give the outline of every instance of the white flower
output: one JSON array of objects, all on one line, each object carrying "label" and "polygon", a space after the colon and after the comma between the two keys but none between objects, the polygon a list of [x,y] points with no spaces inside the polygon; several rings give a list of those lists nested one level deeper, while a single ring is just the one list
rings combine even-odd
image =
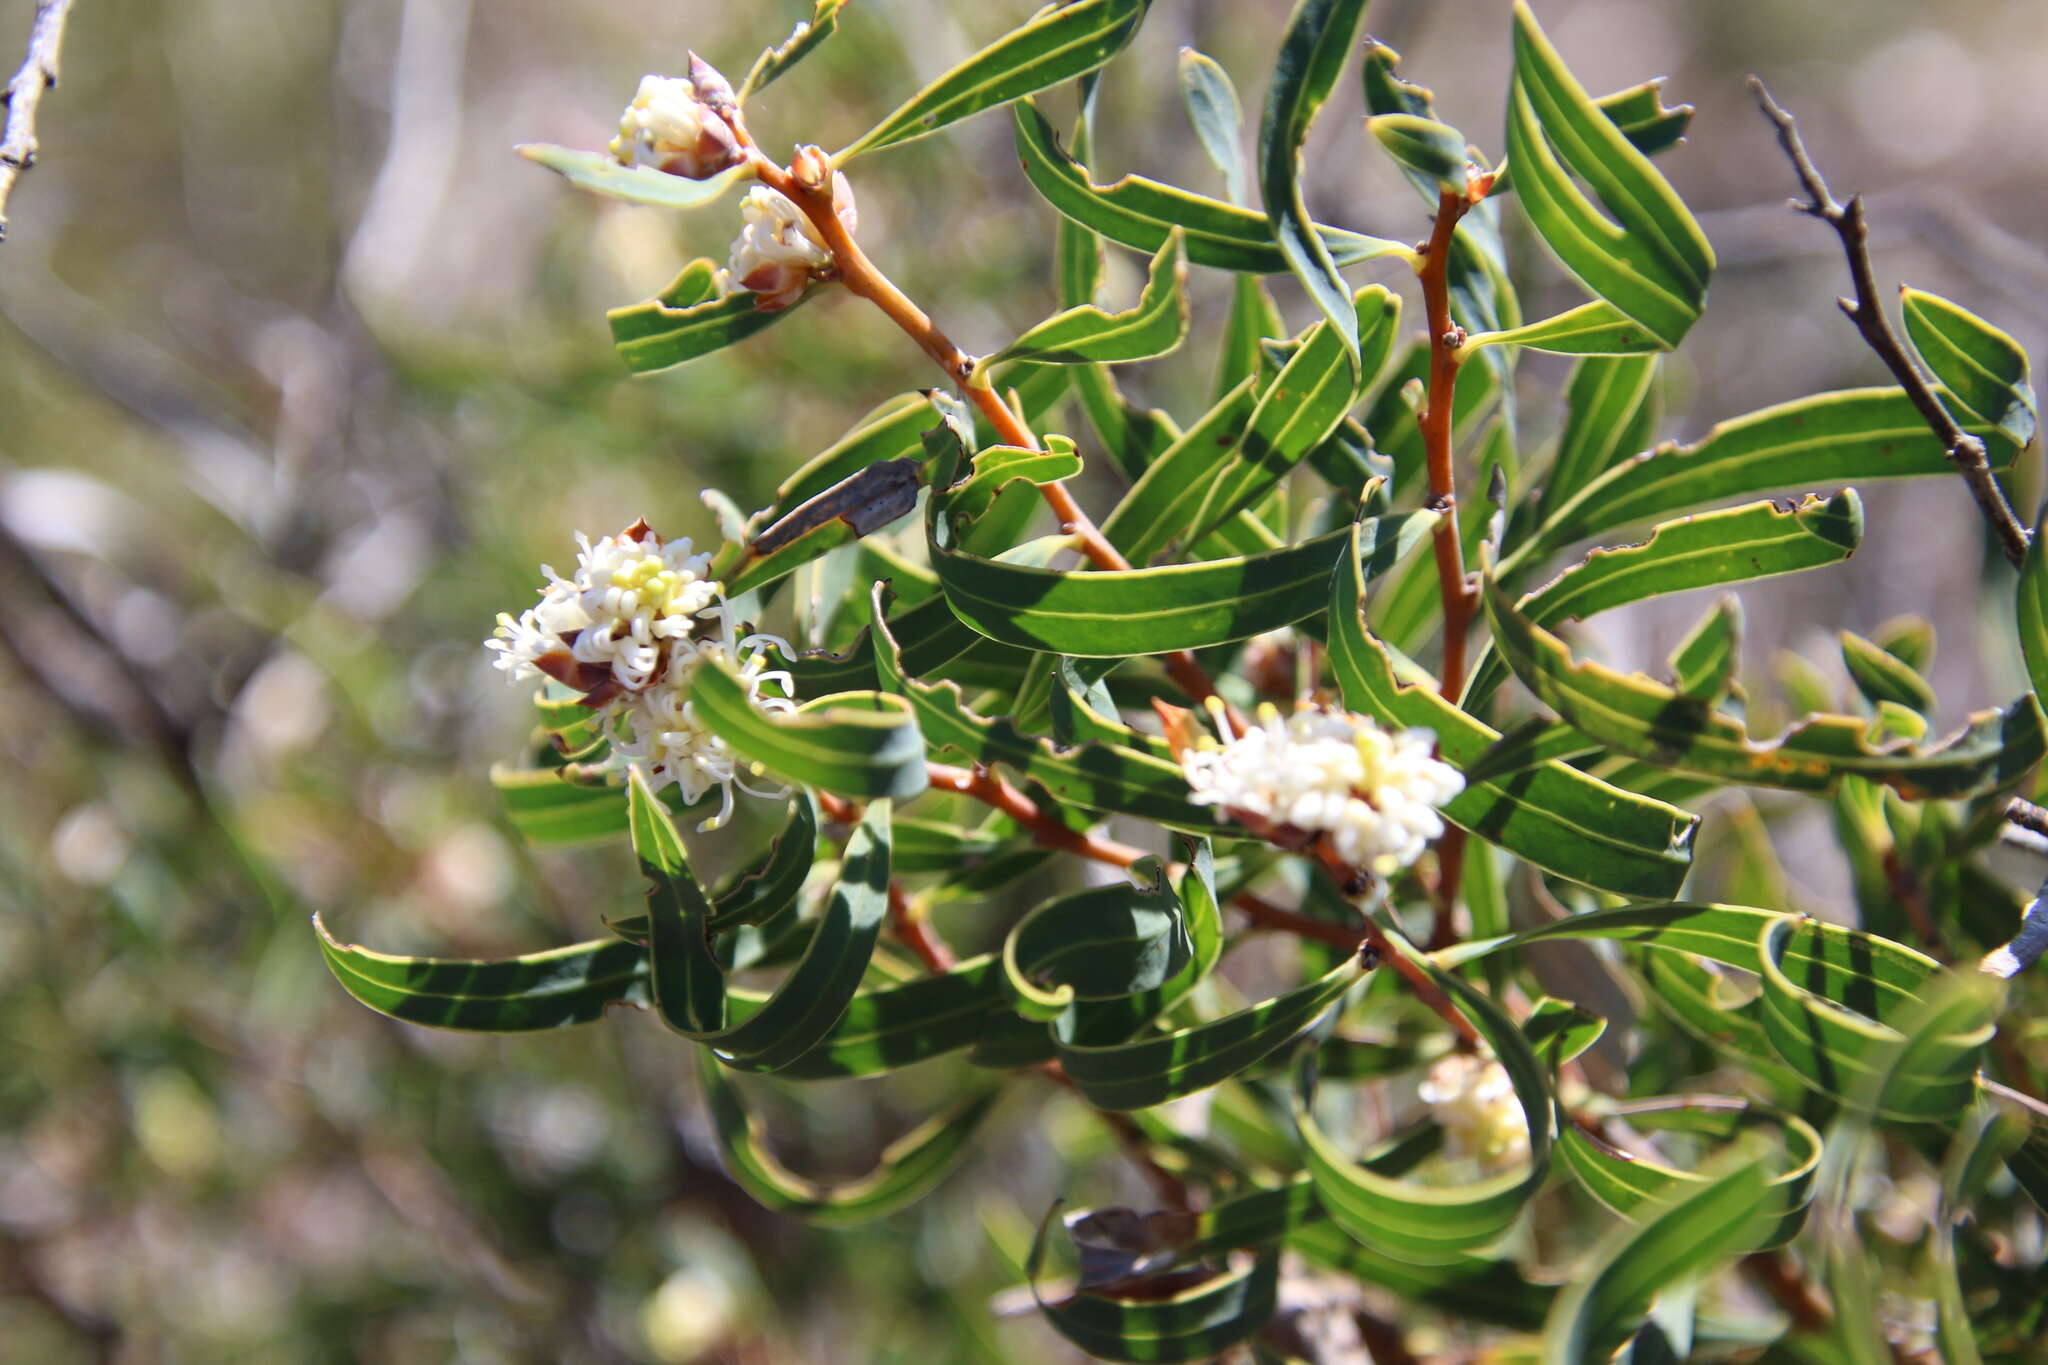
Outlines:
[{"label": "white flower", "polygon": [[[770,310],[784,308],[795,302],[814,275],[830,269],[834,257],[814,225],[793,200],[765,185],[754,185],[742,201],[742,229],[731,245],[727,273],[729,284],[761,295],[760,306]],[[834,213],[851,233],[858,221],[851,190],[844,174],[833,176]]]},{"label": "white flower", "polygon": [[519,679],[546,674],[582,691],[591,691],[606,670],[617,687],[632,692],[649,686],[660,667],[663,642],[688,639],[699,627],[699,615],[722,602],[721,589],[708,575],[710,556],[692,553],[691,540],[684,538],[665,543],[642,523],[593,544],[578,533],[578,567],[573,577],[564,579],[547,565],[539,604],[516,618],[500,613],[495,637],[486,646],[498,653],[497,665]]},{"label": "white flower", "polygon": [[[693,643],[674,654],[667,675],[655,686],[634,695],[611,712],[607,729],[615,767],[637,767],[654,792],[676,784],[685,803],[694,803],[714,787],[722,789],[721,809],[699,827],[712,830],[727,821],[734,807],[733,786],[758,797],[786,796],[787,788],[774,783],[752,784],[748,778],[761,776],[758,767],[746,764],[723,739],[699,723],[688,690],[696,669],[731,662],[754,704],[769,714],[794,712],[796,704],[784,694],[794,689],[788,672],[766,669],[770,647],[789,653],[789,645],[778,637],[756,634],[734,643],[728,639]],[[763,693],[764,684],[776,684],[777,692]]]},{"label": "white flower", "polygon": [[1527,1118],[1505,1069],[1496,1061],[1454,1053],[1437,1061],[1417,1090],[1420,1099],[1431,1107],[1432,1116],[1444,1133],[1443,1155],[1450,1160],[1474,1160],[1489,1174],[1510,1170],[1528,1161],[1529,1133]]},{"label": "white flower", "polygon": [[710,829],[724,823],[733,809],[733,787],[761,796],[786,795],[786,787],[749,781],[762,775],[698,720],[689,693],[698,668],[725,664],[736,672],[754,705],[770,715],[795,710],[791,674],[769,668],[771,649],[793,658],[789,643],[773,635],[752,634],[740,639],[720,584],[709,576],[710,556],[693,552],[688,538],[665,542],[640,522],[617,535],[592,543],[580,534],[577,572],[566,580],[546,566],[540,602],[517,618],[501,613],[494,637],[486,642],[499,667],[518,679],[547,675],[584,694],[610,740],[611,754],[599,769],[637,768],[655,792],[674,784],[691,804],[716,787],[723,795],[720,810],[699,828]]},{"label": "white flower", "polygon": [[1414,862],[1445,829],[1437,808],[1464,788],[1461,774],[1432,756],[1433,734],[1419,728],[1392,734],[1360,715],[1305,706],[1286,718],[1266,704],[1245,734],[1220,744],[1208,739],[1182,756],[1194,803],[1212,805],[1312,834],[1323,834],[1344,862],[1385,875]]},{"label": "white flower", "polygon": [[622,114],[619,133],[608,146],[612,158],[626,166],[643,165],[690,179],[706,179],[745,160],[728,122],[700,97],[699,86],[688,79],[648,75],[643,77],[635,96]]}]

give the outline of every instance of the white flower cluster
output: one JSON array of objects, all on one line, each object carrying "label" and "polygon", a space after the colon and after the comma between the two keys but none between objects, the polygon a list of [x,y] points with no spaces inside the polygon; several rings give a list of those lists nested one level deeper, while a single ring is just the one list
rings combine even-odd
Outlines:
[{"label": "white flower cluster", "polygon": [[651,75],[644,76],[634,97],[622,114],[619,133],[609,145],[610,156],[625,166],[642,165],[689,179],[707,179],[745,160],[729,123],[704,97],[703,81]]},{"label": "white flower cluster", "polygon": [[1344,862],[1385,875],[1415,862],[1445,828],[1437,808],[1464,788],[1460,773],[1433,757],[1431,732],[1415,729],[1392,734],[1365,717],[1306,705],[1285,719],[1271,704],[1260,706],[1256,722],[1242,735],[1221,743],[1208,739],[1185,753],[1181,761],[1195,801],[1327,838]]},{"label": "white flower cluster", "polygon": [[[742,229],[731,245],[727,273],[727,285],[759,294],[758,306],[768,312],[793,305],[814,276],[831,268],[834,259],[820,232],[794,201],[766,185],[754,185],[742,201]],[[857,224],[857,213],[846,176],[835,174],[833,200],[835,214],[851,234]]]},{"label": "white flower cluster", "polygon": [[1530,1153],[1528,1120],[1505,1069],[1496,1061],[1454,1053],[1437,1061],[1417,1090],[1444,1133],[1443,1155],[1450,1160],[1475,1160],[1488,1175],[1510,1170],[1526,1162]]},{"label": "white flower cluster", "polygon": [[750,784],[756,775],[721,738],[698,722],[688,691],[698,666],[729,662],[746,686],[751,700],[766,713],[793,711],[790,674],[768,668],[770,649],[793,652],[781,638],[760,633],[738,638],[720,583],[709,577],[710,556],[694,552],[688,538],[665,542],[641,521],[625,531],[593,543],[580,534],[577,570],[567,579],[545,565],[539,602],[516,618],[502,612],[488,648],[514,680],[548,676],[581,693],[601,718],[611,747],[610,766],[639,768],[653,790],[676,784],[685,802],[695,802],[716,786],[722,793],[721,810],[700,828],[713,829],[730,817],[734,786],[755,795],[782,796],[784,788]]}]

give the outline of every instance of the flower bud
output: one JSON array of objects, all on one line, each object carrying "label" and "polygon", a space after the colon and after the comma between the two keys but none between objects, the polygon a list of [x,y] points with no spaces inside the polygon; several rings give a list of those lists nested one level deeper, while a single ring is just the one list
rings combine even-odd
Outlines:
[{"label": "flower bud", "polygon": [[708,179],[745,160],[731,127],[715,106],[700,98],[697,86],[690,80],[646,75],[621,118],[619,135],[610,142],[609,152],[620,164],[649,166],[688,179]]},{"label": "flower bud", "polygon": [[[834,267],[833,255],[816,227],[797,204],[769,186],[755,185],[742,202],[742,227],[731,248],[727,274],[730,284],[757,294],[756,307],[762,311],[778,311],[794,304],[812,280],[823,277]],[[837,175],[834,184],[834,209],[839,220],[851,233],[857,220],[850,187],[844,175]]]},{"label": "flower bud", "polygon": [[698,100],[726,120],[737,109],[738,103],[734,92],[724,75],[692,51],[688,55],[690,80]]}]

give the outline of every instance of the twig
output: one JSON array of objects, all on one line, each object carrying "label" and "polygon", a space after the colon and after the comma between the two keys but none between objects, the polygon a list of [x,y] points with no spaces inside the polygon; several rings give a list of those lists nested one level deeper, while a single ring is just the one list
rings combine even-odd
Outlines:
[{"label": "twig", "polygon": [[1792,115],[1776,102],[1758,76],[1748,80],[1761,110],[1777,130],[1777,139],[1807,196],[1807,202],[1793,201],[1794,209],[1828,223],[1840,238],[1856,295],[1837,302],[1871,349],[1887,367],[1964,478],[2004,554],[2015,567],[2021,565],[2030,542],[2030,533],[2015,513],[1991,471],[1984,442],[1962,429],[1933,391],[1930,382],[1904,348],[1879,303],[1868,248],[1868,232],[1861,195],[1852,195],[1846,204],[1837,201],[1804,147]]},{"label": "twig", "polygon": [[1805,1276],[1797,1264],[1782,1250],[1755,1252],[1743,1258],[1742,1267],[1787,1315],[1799,1331],[1814,1332],[1823,1330],[1834,1320],[1833,1308],[1821,1293]]},{"label": "twig", "polygon": [[[1464,690],[1468,638],[1478,599],[1464,566],[1454,464],[1454,404],[1464,332],[1454,322],[1450,306],[1448,268],[1454,230],[1471,205],[1469,198],[1447,189],[1441,192],[1432,232],[1417,267],[1425,306],[1430,362],[1425,404],[1418,420],[1425,451],[1432,506],[1440,515],[1433,538],[1443,622],[1443,652],[1440,692],[1455,705]],[[1462,877],[1465,831],[1452,825],[1437,845],[1439,875],[1433,890],[1435,917],[1430,940],[1432,950],[1455,942],[1454,913]]]},{"label": "twig", "polygon": [[0,135],[0,241],[5,237],[7,205],[16,181],[35,161],[38,148],[36,118],[43,93],[58,83],[61,46],[72,0],[37,0],[25,60],[0,97],[7,110],[4,133]]},{"label": "twig", "polygon": [[943,974],[957,965],[957,955],[931,924],[922,906],[911,901],[898,880],[892,879],[889,889],[890,926],[898,939],[913,950],[928,969],[936,974]]}]

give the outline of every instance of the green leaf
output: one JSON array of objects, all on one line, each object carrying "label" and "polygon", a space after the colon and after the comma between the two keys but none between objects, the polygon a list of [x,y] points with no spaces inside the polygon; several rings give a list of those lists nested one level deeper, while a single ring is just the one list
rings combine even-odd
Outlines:
[{"label": "green leaf", "polygon": [[[775,1072],[781,1079],[814,1080],[881,1075],[973,1045],[990,1022],[1005,1012],[1000,958],[986,954],[961,962],[947,972],[856,992],[841,1016],[813,1047]],[[751,1017],[771,996],[737,987],[728,989],[729,1018],[739,1023]]]},{"label": "green leaf", "polygon": [[1657,417],[1657,358],[1653,356],[1592,356],[1575,366],[1565,389],[1566,421],[1539,503],[1539,517],[1544,518],[1594,478],[1646,446]]},{"label": "green leaf", "polygon": [[1255,275],[1239,274],[1232,277],[1231,306],[1227,317],[1210,400],[1212,406],[1225,398],[1241,383],[1259,373],[1262,342],[1284,335],[1284,322],[1262,279]]},{"label": "green leaf", "polygon": [[1660,77],[1598,98],[1595,103],[1633,145],[1646,155],[1655,155],[1682,140],[1688,131],[1694,112],[1692,105],[1664,106],[1662,99],[1663,82]]},{"label": "green leaf", "polygon": [[1544,1335],[1544,1365],[1579,1365],[1603,1359],[1638,1326],[1658,1291],[1693,1276],[1753,1243],[1766,1177],[1760,1166],[1741,1165],[1678,1195],[1651,1218],[1616,1234],[1599,1252],[1593,1266],[1575,1275],[1554,1304]]},{"label": "green leaf", "polygon": [[781,44],[764,50],[756,60],[737,92],[737,98],[742,104],[751,95],[769,85],[817,48],[836,31],[840,11],[847,0],[814,0],[813,14],[809,20],[799,22],[789,37]]},{"label": "green leaf", "polygon": [[1907,333],[1917,353],[1962,411],[1953,414],[1960,418],[1973,417],[1998,429],[2014,443],[2023,446],[2033,439],[2039,419],[2026,353],[2011,336],[1957,304],[1927,292],[1907,287],[1901,289],[1902,312]]},{"label": "green leaf", "polygon": [[[1688,845],[1698,818],[1671,806],[1626,792],[1561,763],[1549,763],[1508,780],[1475,781],[1443,808],[1443,817],[1545,870],[1616,894],[1649,897],[1673,895],[1689,867]],[[1499,733],[1440,697],[1433,686],[1399,681],[1391,654],[1364,626],[1362,561],[1355,547],[1336,567],[1330,605],[1329,665],[1348,709],[1368,715],[1390,729],[1421,728],[1434,732],[1442,758],[1463,771],[1500,739]]]},{"label": "green leaf", "polygon": [[[1028,99],[1013,106],[1016,147],[1027,178],[1054,209],[1112,241],[1147,253],[1159,250],[1174,225],[1185,229],[1188,260],[1195,264],[1258,274],[1286,273],[1290,268],[1265,214],[1132,174],[1107,185],[1095,184],[1086,167],[1062,150],[1052,125]],[[1316,230],[1335,264],[1341,267],[1389,255],[1414,260],[1413,249],[1401,243],[1318,224]]]},{"label": "green leaf", "polygon": [[1713,704],[1728,694],[1739,665],[1740,643],[1743,616],[1740,600],[1731,594],[1721,598],[1682,639],[1667,659],[1675,688],[1680,694]]},{"label": "green leaf", "polygon": [[[1894,959],[1894,969],[1925,971],[1916,994],[1899,1003],[1872,994],[1838,995],[1825,989],[1809,958],[1794,956],[1813,939],[1789,916],[1766,926],[1761,940],[1759,1016],[1771,1045],[1808,1087],[1887,1120],[1949,1123],[1974,1099],[1977,1070],[2002,1000],[2001,981],[1984,974],[1937,983],[1934,963],[1884,939],[1869,939]],[[1864,962],[1852,961],[1837,969],[1851,973],[1871,970]],[[1951,983],[1968,989],[1937,989]]]},{"label": "green leaf", "polygon": [[1161,1297],[1120,1298],[1104,1292],[1083,1291],[1057,1303],[1045,1302],[1038,1283],[1049,1227],[1058,1210],[1056,1204],[1039,1228],[1025,1266],[1032,1292],[1047,1321],[1065,1338],[1094,1358],[1115,1361],[1146,1362],[1187,1362],[1211,1359],[1258,1332],[1271,1318],[1276,1308],[1280,1259],[1277,1249],[1262,1253],[1249,1264]]},{"label": "green leaf", "polygon": [[[1595,295],[1638,323],[1661,348],[1674,348],[1701,313],[1715,258],[1702,231],[1665,179],[1583,90],[1543,33],[1525,1],[1515,6],[1515,60],[1507,132],[1508,154],[1516,189],[1533,226],[1555,255]],[[1573,174],[1586,182],[1600,202],[1598,206],[1573,182]]]},{"label": "green leaf", "polygon": [[1925,716],[1933,713],[1936,701],[1932,688],[1917,671],[1870,640],[1844,630],[1840,635],[1842,658],[1851,680],[1864,697],[1874,705],[1889,701]]},{"label": "green leaf", "polygon": [[[707,929],[714,934],[746,924],[759,924],[785,912],[798,898],[815,862],[819,829],[815,810],[809,797],[799,794],[790,800],[791,819],[764,854],[712,897]],[[651,929],[645,915],[607,921],[614,934],[644,943]]]},{"label": "green leaf", "polygon": [[1286,1245],[1317,1266],[1384,1288],[1407,1300],[1459,1318],[1491,1323],[1523,1332],[1539,1327],[1556,1289],[1530,1280],[1512,1260],[1463,1257],[1423,1266],[1400,1254],[1389,1254],[1362,1245],[1329,1222],[1311,1223],[1288,1234]]},{"label": "green leaf", "polygon": [[1287,26],[1273,73],[1259,133],[1259,172],[1262,197],[1277,246],[1290,269],[1327,320],[1350,363],[1354,387],[1362,381],[1357,323],[1348,287],[1329,248],[1310,217],[1302,194],[1303,148],[1311,123],[1332,91],[1362,25],[1366,0],[1298,0]]},{"label": "green leaf", "polygon": [[742,290],[718,296],[709,280],[714,264],[706,258],[692,262],[662,294],[647,302],[609,310],[607,314],[616,352],[635,374],[647,374],[671,368],[735,344],[783,318],[813,295],[810,290],[785,309],[764,312],[757,308],[758,295]]},{"label": "green leaf", "polygon": [[1130,869],[1135,879],[1054,898],[1030,910],[1004,938],[1003,957],[1006,979],[1020,1014],[1039,1020],[1056,1019],[1078,1000],[1108,1000],[1155,991],[1190,961],[1193,949],[1182,919],[1180,902],[1157,859],[1145,859]]},{"label": "green leaf", "polygon": [[1011,446],[993,446],[977,451],[964,478],[940,490],[938,501],[948,508],[955,520],[963,524],[979,520],[994,506],[998,496],[1014,482],[1022,481],[1041,486],[1074,477],[1082,471],[1082,464],[1070,439],[1057,435],[1046,436],[1044,449],[1035,450]]},{"label": "green leaf", "polygon": [[340,984],[357,1000],[377,1012],[406,1022],[453,1030],[521,1033],[595,1022],[615,1003],[649,1004],[647,955],[639,946],[616,939],[600,940],[518,957],[476,960],[389,955],[338,942],[316,912],[313,921],[324,959]]},{"label": "green leaf", "polygon": [[1149,265],[1147,282],[1137,303],[1130,309],[1113,315],[1090,303],[1072,307],[1032,327],[1011,344],[982,362],[983,366],[1005,359],[1059,364],[1114,363],[1153,358],[1176,351],[1187,333],[1189,317],[1185,288],[1184,230],[1173,229]]},{"label": "green leaf", "polygon": [[703,724],[751,762],[789,781],[857,797],[908,799],[926,786],[923,741],[908,703],[885,693],[854,691],[821,697],[788,714],[763,712],[748,698],[747,688],[722,659],[700,662],[688,681],[690,697]]},{"label": "green leaf", "polygon": [[867,133],[831,158],[840,167],[864,152],[920,138],[965,117],[1015,101],[1034,92],[1087,73],[1106,63],[1125,44],[1146,10],[1146,0],[1081,0],[1046,10],[933,81]]},{"label": "green leaf", "polygon": [[492,768],[491,777],[514,827],[526,841],[538,847],[565,847],[608,839],[626,830],[625,799],[622,787],[602,782],[572,781],[558,768],[518,769],[499,764]]},{"label": "green leaf", "polygon": [[704,1058],[696,1069],[725,1170],[756,1202],[773,1211],[829,1228],[852,1228],[902,1209],[930,1192],[953,1169],[999,1094],[995,1088],[981,1088],[939,1115],[909,1131],[883,1151],[877,1167],[865,1177],[828,1187],[788,1171],[767,1148],[762,1123],[747,1110],[736,1086],[717,1064]]},{"label": "green leaf", "polygon": [[1262,497],[1333,435],[1356,402],[1363,383],[1375,378],[1390,356],[1400,318],[1400,300],[1382,286],[1371,285],[1355,294],[1346,313],[1352,328],[1348,357],[1339,347],[1340,336],[1324,322],[1310,328],[1299,347],[1260,396],[1243,434],[1225,461],[1209,460],[1214,477],[1194,481],[1203,494],[1188,537],[1195,541]]},{"label": "green leaf", "polygon": [[1618,606],[1706,586],[1746,581],[1843,562],[1860,546],[1864,529],[1863,504],[1853,489],[1826,498],[1811,494],[1796,502],[1762,502],[1695,515],[1655,526],[1646,542],[1597,550],[1521,601],[1520,609],[1541,626],[1586,619]]},{"label": "green leaf", "polygon": [[[1597,549],[1549,583],[1522,598],[1516,607],[1532,624],[1547,629],[1634,602],[1709,586],[1754,580],[1844,562],[1860,546],[1864,529],[1863,504],[1853,489],[1826,498],[1810,495],[1797,503],[1765,502],[1700,514],[1655,526],[1646,541],[1630,546]],[[1498,655],[1490,653],[1474,672],[1468,698],[1488,698],[1505,675]]]},{"label": "green leaf", "polygon": [[[1571,543],[1644,521],[1673,516],[1731,499],[1842,481],[1937,475],[1953,478],[1953,468],[1902,390],[1889,388],[1836,391],[1782,403],[1715,426],[1700,441],[1687,445],[1667,444],[1614,466],[1582,486],[1551,513],[1537,533],[1503,563],[1503,571]],[[1990,452],[1995,468],[2008,468],[2015,450],[1995,441]]]},{"label": "green leaf", "polygon": [[646,166],[625,167],[606,154],[571,149],[555,145],[530,143],[517,146],[519,155],[557,173],[576,186],[605,197],[645,206],[684,209],[699,207],[716,201],[735,185],[752,177],[751,169],[744,163],[705,179],[691,179]]},{"label": "green leaf", "polygon": [[2043,529],[2048,526],[2048,508],[2044,508],[2043,519],[2037,523],[2020,572],[2015,603],[2019,642],[2028,680],[2038,698],[2048,698],[2048,542],[2044,542]]},{"label": "green leaf", "polygon": [[1872,743],[1868,721],[1846,715],[1807,716],[1775,741],[1751,741],[1741,722],[1640,674],[1623,674],[1596,663],[1575,661],[1563,641],[1530,621],[1489,573],[1485,581],[1484,606],[1503,657],[1519,679],[1568,723],[1618,752],[1661,766],[1727,781],[1815,792],[1830,791],[1846,775],[1888,784],[1908,799],[1956,798],[2004,786],[2033,766],[2048,750],[2041,713],[2030,695],[2002,711],[1978,713],[1963,731],[1942,744],[1924,749],[1895,739]]},{"label": "green leaf", "polygon": [[636,773],[631,788],[635,848],[649,882],[651,984],[657,1012],[672,1029],[711,1048],[728,1064],[747,1070],[774,1071],[797,1061],[827,1038],[852,1001],[869,964],[887,910],[890,873],[890,802],[885,798],[871,802],[846,847],[841,872],[803,955],[779,988],[742,1018],[731,1018],[722,974],[710,950],[707,926],[711,907],[690,869],[687,854],[664,810],[650,797]]},{"label": "green leaf", "polygon": [[[1632,1101],[1616,1106],[1614,1113],[1636,1131],[1673,1133],[1734,1148],[1735,1154],[1757,1160],[1770,1174],[1760,1200],[1756,1243],[1739,1251],[1782,1245],[1798,1233],[1810,1202],[1822,1150],[1821,1136],[1802,1117],[1711,1095]],[[1639,1152],[1615,1149],[1576,1124],[1560,1120],[1558,1146],[1560,1162],[1586,1190],[1619,1216],[1636,1222],[1660,1209],[1673,1195],[1710,1181],[1710,1176],[1665,1165]]]},{"label": "green leaf", "polygon": [[[930,553],[953,612],[987,637],[1009,644],[1077,657],[1116,658],[1204,647],[1241,639],[1299,621],[1326,609],[1329,574],[1351,536],[1349,529],[1258,555],[1126,571],[1055,571],[969,556],[947,549],[943,510],[935,521]],[[1421,542],[1436,519],[1433,513],[1408,513],[1363,522],[1360,534],[1368,573],[1384,572]]]},{"label": "green leaf", "polygon": [[[1737,1040],[1761,1035],[1794,1076],[1809,1088],[1846,1102],[1869,1104],[1884,1117],[1910,1121],[1937,1120],[1968,1105],[1993,1003],[1982,995],[1941,991],[1940,963],[1891,940],[1816,919],[1750,907],[1679,902],[1635,905],[1580,914],[1501,940],[1465,943],[1434,956],[1442,965],[1465,964],[1508,948],[1552,938],[1602,938],[1700,958],[1759,975],[1763,991],[1749,1005],[1715,1011]],[[1878,1093],[1869,1093],[1872,1079],[1883,1083]],[[1987,990],[1999,983],[1984,975]]]},{"label": "green leaf", "polygon": [[1404,168],[1432,180],[1443,189],[1462,195],[1468,183],[1467,139],[1456,129],[1435,119],[1409,113],[1397,112],[1367,116],[1366,128],[1396,162]]},{"label": "green leaf", "polygon": [[1499,1005],[1460,979],[1429,966],[1429,974],[1479,1030],[1510,1077],[1529,1126],[1530,1149],[1527,1167],[1459,1185],[1433,1185],[1385,1174],[1350,1158],[1324,1131],[1313,1115],[1314,1069],[1306,1057],[1297,1077],[1293,1113],[1302,1139],[1304,1162],[1330,1219],[1362,1244],[1422,1264],[1461,1256],[1499,1240],[1544,1180],[1551,1146],[1551,1102],[1540,1065],[1527,1040]]},{"label": "green leaf", "polygon": [[1461,359],[1488,347],[1511,344],[1556,354],[1579,355],[1635,355],[1669,350],[1634,320],[1604,300],[1595,300],[1542,320],[1509,329],[1473,333],[1456,350]]},{"label": "green leaf", "polygon": [[1241,149],[1242,113],[1236,90],[1226,71],[1212,59],[1190,47],[1180,48],[1178,69],[1180,86],[1188,117],[1206,154],[1225,179],[1227,196],[1232,203],[1243,204],[1247,197],[1247,172]]},{"label": "green leaf", "polygon": [[1064,802],[1106,814],[1128,814],[1201,835],[1230,828],[1212,808],[1191,804],[1185,777],[1177,763],[1138,750],[1093,741],[1066,747],[1023,731],[1009,717],[985,718],[969,708],[956,681],[928,683],[907,674],[905,654],[890,622],[876,631],[876,665],[883,688],[907,698],[935,754],[955,753],[969,762],[993,767],[1000,764],[1037,783]]},{"label": "green leaf", "polygon": [[1055,1026],[1060,1065],[1084,1098],[1097,1107],[1116,1111],[1149,1108],[1214,1086],[1248,1069],[1305,1032],[1360,979],[1365,969],[1355,954],[1318,979],[1272,999],[1207,1022],[1125,1043],[1091,1047],[1070,1041],[1067,1021]]}]

